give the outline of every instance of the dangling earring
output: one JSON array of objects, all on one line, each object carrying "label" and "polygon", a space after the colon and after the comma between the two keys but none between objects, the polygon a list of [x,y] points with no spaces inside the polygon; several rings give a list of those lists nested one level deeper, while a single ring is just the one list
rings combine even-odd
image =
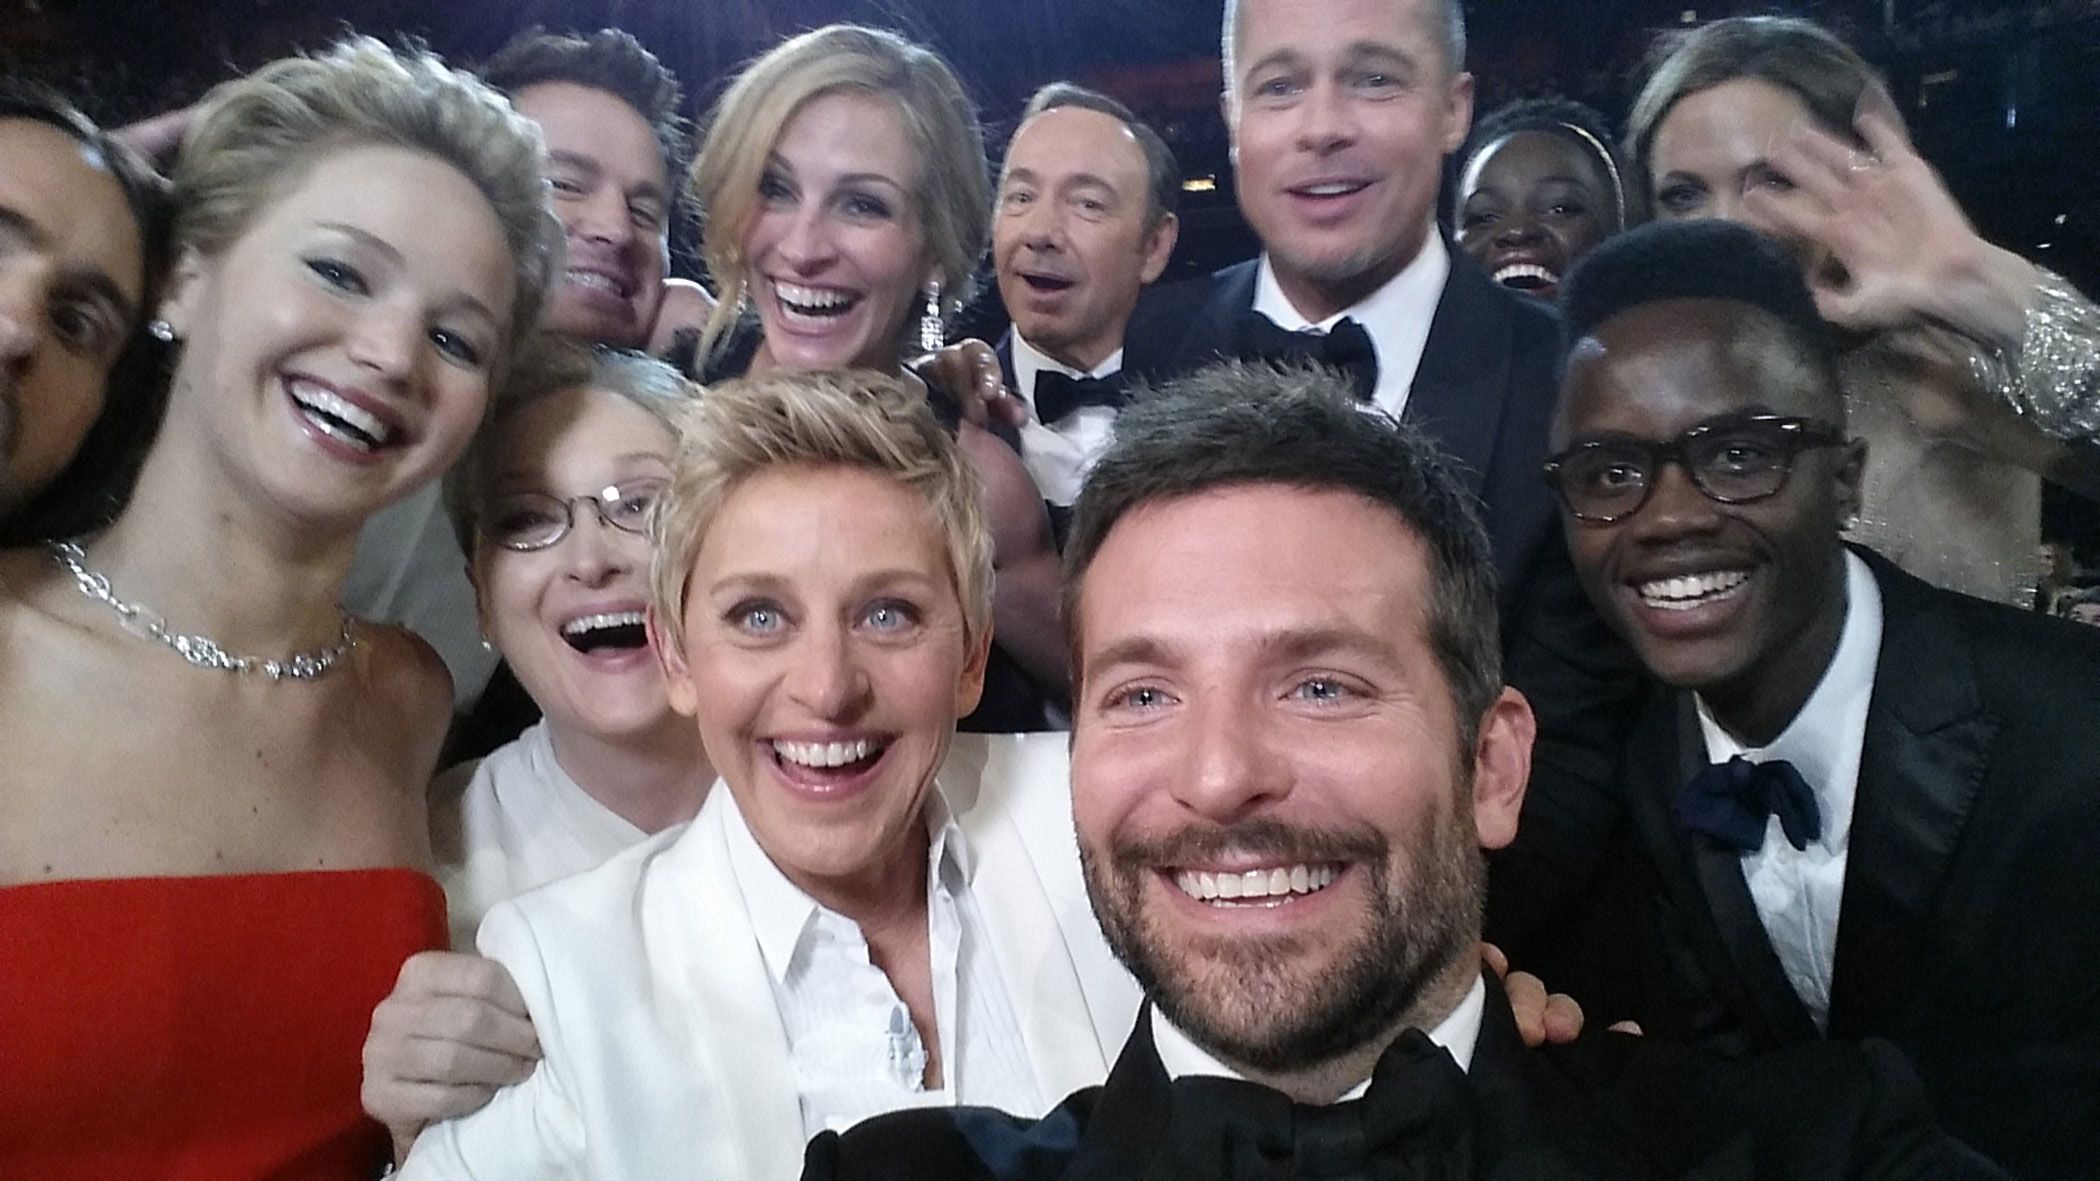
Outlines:
[{"label": "dangling earring", "polygon": [[945,329],[942,319],[940,303],[941,284],[936,280],[928,283],[926,291],[927,300],[920,324],[919,343],[922,352],[932,353],[941,349],[945,343]]},{"label": "dangling earring", "polygon": [[157,340],[166,343],[172,343],[177,339],[175,330],[170,322],[164,318],[156,318],[148,324],[148,333]]}]

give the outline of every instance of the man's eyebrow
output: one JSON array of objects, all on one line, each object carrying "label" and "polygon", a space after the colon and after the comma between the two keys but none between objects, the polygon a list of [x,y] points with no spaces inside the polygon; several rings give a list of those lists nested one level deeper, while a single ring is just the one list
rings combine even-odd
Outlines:
[{"label": "man's eyebrow", "polygon": [[1127,664],[1160,665],[1173,663],[1172,649],[1158,638],[1141,633],[1120,638],[1097,652],[1085,654],[1085,665],[1090,668]]},{"label": "man's eyebrow", "polygon": [[[121,318],[128,323],[136,316],[138,309],[135,300],[124,291],[116,279],[100,267],[91,263],[72,261],[61,270],[69,283],[109,303]],[[43,251],[50,249],[51,236],[37,223],[17,210],[0,205],[0,231],[22,239],[32,250]]]},{"label": "man's eyebrow", "polygon": [[549,162],[589,172],[595,175],[602,172],[602,167],[597,158],[570,150],[549,150],[548,155]]},{"label": "man's eyebrow", "polygon": [[10,207],[0,206],[0,227],[11,233],[24,239],[34,248],[43,249],[48,247],[49,237],[42,227],[22,213]]},{"label": "man's eyebrow", "polygon": [[1295,49],[1285,46],[1272,51],[1248,65],[1243,73],[1249,77],[1266,69],[1282,66],[1298,66],[1302,64],[1302,58]]}]

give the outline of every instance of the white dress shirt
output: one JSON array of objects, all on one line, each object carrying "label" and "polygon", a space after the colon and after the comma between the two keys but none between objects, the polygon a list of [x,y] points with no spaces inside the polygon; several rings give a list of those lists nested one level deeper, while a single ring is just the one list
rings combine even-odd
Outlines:
[{"label": "white dress shirt", "polygon": [[1799,712],[1775,740],[1760,749],[1742,745],[1716,722],[1702,700],[1697,708],[1708,758],[1717,764],[1739,754],[1753,762],[1780,758],[1792,764],[1814,792],[1821,819],[1821,835],[1799,851],[1786,839],[1777,816],[1770,819],[1762,847],[1743,855],[1742,868],[1754,905],[1788,979],[1819,1029],[1827,1028],[1833,963],[1864,737],[1882,634],[1882,603],[1878,587],[1864,560],[1846,551],[1848,607],[1839,642],[1829,666]]},{"label": "white dress shirt", "polygon": [[[440,836],[438,875],[446,893],[454,947],[471,951],[481,919],[493,905],[545,884],[594,868],[644,839],[646,833],[587,793],[557,763],[544,719],[485,758],[447,772],[433,789],[433,831],[441,834],[457,829],[457,848]],[[446,789],[447,782],[468,771],[472,775],[463,792],[454,798]]]},{"label": "white dress shirt", "polygon": [[1277,280],[1267,253],[1260,257],[1252,308],[1287,331],[1328,331],[1345,316],[1361,324],[1371,339],[1378,366],[1378,378],[1372,402],[1395,418],[1404,410],[1450,270],[1449,253],[1439,232],[1432,226],[1414,260],[1359,303],[1315,323],[1307,320],[1288,300]]},{"label": "white dress shirt", "polygon": [[[605,1181],[658,1177],[766,1181],[799,1175],[808,1131],[802,1071],[789,1027],[811,1028],[809,1016],[784,1013],[763,944],[762,885],[739,869],[733,847],[744,824],[729,790],[717,783],[692,824],[645,839],[602,865],[494,906],[478,933],[480,949],[510,970],[544,1052],[528,1078],[499,1092],[481,1110],[425,1129],[400,1174],[402,1181]],[[940,1026],[961,1025],[942,1055],[954,1078],[946,1102],[1011,1101],[979,1094],[979,1085],[999,1086],[999,1071],[968,1060],[984,1043],[972,1029],[973,955],[982,948],[1017,1028],[1004,1038],[1026,1062],[1039,1103],[1015,1108],[1025,1118],[1106,1076],[1141,1007],[1138,988],[1103,940],[1086,897],[1072,821],[1065,734],[955,735],[937,782],[968,848],[937,855],[963,873],[957,914],[958,986]]]},{"label": "white dress shirt", "polygon": [[1004,985],[986,953],[983,921],[969,887],[974,867],[967,840],[936,788],[928,798],[929,868],[927,888],[930,955],[943,1084],[932,1090],[922,1085],[927,1053],[907,1007],[872,957],[858,923],[819,904],[780,872],[743,823],[729,828],[730,859],[751,903],[753,925],[787,1034],[806,1136],[843,1129],[886,1110],[965,1103],[1027,1113],[1043,1109]]},{"label": "white dress shirt", "polygon": [[[1170,1080],[1193,1075],[1245,1080],[1245,1076],[1209,1053],[1173,1024],[1154,1006],[1149,1013],[1156,1051]],[[1469,1071],[1483,1018],[1486,988],[1484,981],[1477,978],[1463,1000],[1443,1021],[1426,1033],[1430,1040],[1450,1054],[1462,1071]],[[1371,1081],[1367,1078],[1344,1094],[1338,1101],[1360,1099],[1367,1093]]]},{"label": "white dress shirt", "polygon": [[1042,423],[1034,400],[1037,375],[1046,369],[1072,377],[1110,378],[1120,373],[1125,352],[1120,348],[1092,370],[1083,373],[1055,361],[1013,331],[1010,338],[1016,393],[1028,406],[1029,417],[1019,430],[1023,461],[1047,502],[1066,507],[1074,503],[1087,472],[1113,439],[1116,409],[1100,406],[1080,406],[1054,424]]}]

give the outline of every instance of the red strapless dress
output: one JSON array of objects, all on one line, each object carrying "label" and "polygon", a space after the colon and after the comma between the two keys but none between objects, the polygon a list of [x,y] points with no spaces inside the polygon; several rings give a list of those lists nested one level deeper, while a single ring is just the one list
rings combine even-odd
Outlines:
[{"label": "red strapless dress", "polygon": [[386,1135],[360,1109],[361,1051],[374,1007],[389,993],[405,958],[447,944],[445,902],[438,883],[414,870],[382,869],[223,876],[64,881],[0,888],[0,1178],[39,1181],[240,1181],[372,1178],[389,1156]]}]

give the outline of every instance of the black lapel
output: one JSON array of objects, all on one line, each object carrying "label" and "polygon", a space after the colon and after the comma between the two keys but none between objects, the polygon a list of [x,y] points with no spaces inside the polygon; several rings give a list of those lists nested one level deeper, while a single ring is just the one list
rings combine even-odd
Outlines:
[{"label": "black lapel", "polygon": [[1141,1171],[1156,1160],[1158,1148],[1170,1142],[1172,1099],[1169,1079],[1155,1049],[1151,1031],[1151,1006],[1148,1000],[1141,1006],[1132,1031],[1094,1105],[1092,1118],[1063,1176],[1071,1181],[1124,1181],[1146,1175]]},{"label": "black lapel", "polygon": [[1013,360],[1013,333],[1010,328],[993,347],[1000,367],[1003,383],[1007,389],[1026,398],[1026,393],[1019,390],[1016,372]]},{"label": "black lapel", "polygon": [[1241,315],[1252,309],[1259,264],[1257,257],[1221,270],[1212,275],[1212,295],[1198,311],[1177,357],[1176,371],[1184,372],[1207,365],[1232,354],[1236,326]]},{"label": "black lapel", "polygon": [[1409,393],[1403,417],[1420,425],[1462,464],[1468,491],[1480,496],[1491,461],[1505,403],[1514,332],[1506,300],[1525,298],[1498,286],[1467,253],[1447,245],[1451,265]]},{"label": "black lapel", "polygon": [[[1692,956],[1685,969],[1698,972],[1695,987],[1730,1010],[1758,1045],[1782,1044],[1819,1037],[1808,1011],[1793,991],[1757,913],[1742,872],[1740,853],[1687,830],[1675,812],[1675,795],[1707,761],[1691,693],[1655,693],[1636,732],[1636,741],[1628,760],[1630,811],[1662,881],[1681,945],[1672,954]],[[1698,1015],[1692,1023],[1705,1026],[1712,1018]]]},{"label": "black lapel", "polygon": [[1888,1027],[1932,967],[1922,959],[1938,891],[1987,771],[1987,756],[1999,722],[1983,709],[1969,647],[1960,626],[1935,603],[1942,595],[1872,553],[1862,551],[1882,591],[1883,624],[1855,803],[1832,984],[1831,1036],[1853,1037],[1856,1030]]}]

